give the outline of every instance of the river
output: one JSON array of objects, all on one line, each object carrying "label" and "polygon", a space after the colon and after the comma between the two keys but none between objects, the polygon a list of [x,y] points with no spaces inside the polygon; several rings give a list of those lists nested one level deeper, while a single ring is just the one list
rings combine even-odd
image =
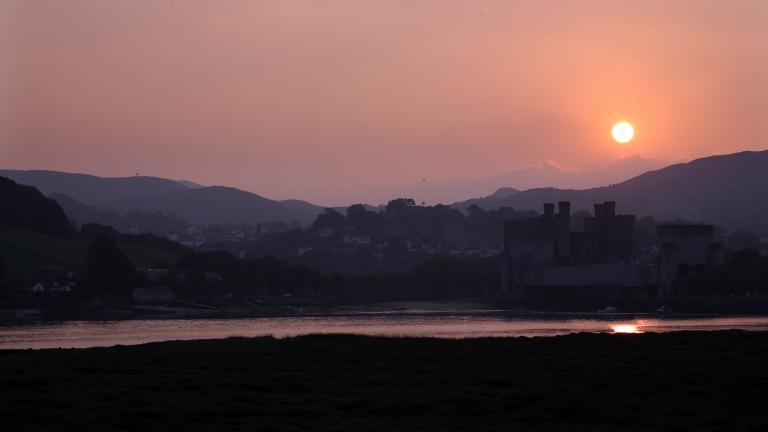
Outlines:
[{"label": "river", "polygon": [[318,333],[337,333],[382,336],[401,336],[455,338],[492,337],[552,336],[581,332],[631,333],[648,332],[699,331],[731,330],[768,331],[768,316],[726,316],[708,317],[694,316],[661,318],[649,315],[547,314],[512,314],[503,312],[487,313],[399,313],[230,319],[187,319],[55,322],[19,324],[0,326],[0,349],[86,348],[138,344],[174,340],[216,339],[232,337],[274,336],[279,338]]}]

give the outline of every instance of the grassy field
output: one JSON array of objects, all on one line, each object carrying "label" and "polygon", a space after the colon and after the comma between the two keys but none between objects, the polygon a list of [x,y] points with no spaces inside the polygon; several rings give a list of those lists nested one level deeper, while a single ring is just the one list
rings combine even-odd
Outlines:
[{"label": "grassy field", "polygon": [[[5,261],[7,269],[7,279],[14,280],[23,277],[29,270],[42,267],[61,266],[69,268],[75,271],[80,271],[85,267],[88,247],[88,242],[84,240],[65,239],[11,227],[0,226],[0,256]],[[163,250],[140,245],[119,245],[136,266],[150,266],[159,261],[172,263],[179,258]]]},{"label": "grassy field", "polygon": [[721,332],[629,335],[583,334],[550,338],[454,340],[377,338],[354,336],[312,336],[280,340],[268,338],[158,343],[141,346],[78,350],[0,351],[0,421],[8,431],[55,430],[305,431],[494,431],[503,430],[648,431],[768,430],[768,333]]}]

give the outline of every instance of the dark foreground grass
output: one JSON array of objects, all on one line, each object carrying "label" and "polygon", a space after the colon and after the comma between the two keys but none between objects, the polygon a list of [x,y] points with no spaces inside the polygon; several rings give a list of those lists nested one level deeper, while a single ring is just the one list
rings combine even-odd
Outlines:
[{"label": "dark foreground grass", "polygon": [[641,430],[749,430],[768,431],[768,333],[722,332],[627,335],[582,334],[551,338],[455,340],[371,338],[355,336],[313,336],[282,340],[268,338],[159,343],[142,346],[79,350],[0,351],[0,429],[7,431],[42,430],[163,430],[193,431],[224,430],[273,431],[296,430],[341,431],[555,430],[614,431]]}]

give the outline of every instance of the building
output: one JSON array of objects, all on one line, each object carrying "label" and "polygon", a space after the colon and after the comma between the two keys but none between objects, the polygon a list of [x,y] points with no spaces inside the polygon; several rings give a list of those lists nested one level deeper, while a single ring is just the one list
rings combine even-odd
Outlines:
[{"label": "building", "polygon": [[615,211],[616,207],[615,202],[594,203],[594,216],[584,218],[584,232],[571,233],[571,251],[572,261],[584,264],[609,263],[628,263],[634,261],[634,249],[633,232],[635,221],[635,215],[617,215]]},{"label": "building", "polygon": [[558,202],[557,214],[553,203],[544,203],[544,213],[539,217],[505,222],[500,296],[532,298],[541,297],[548,293],[557,293],[557,298],[578,297],[613,297],[645,295],[656,283],[655,266],[637,264],[634,259],[633,231],[635,219],[634,215],[617,215],[614,201],[594,204],[594,216],[585,218],[583,231],[575,232],[571,230],[571,206],[569,201]]},{"label": "building", "polygon": [[346,234],[342,239],[342,243],[349,245],[358,246],[362,246],[369,245],[371,241],[371,237],[368,235],[358,235]]},{"label": "building", "polygon": [[665,296],[676,294],[680,294],[677,289],[678,281],[700,267],[710,268],[721,264],[723,259],[723,252],[722,243],[715,240],[715,229],[714,225],[692,224],[666,224],[657,226],[657,234],[659,241],[659,284],[658,295]]},{"label": "building", "polygon": [[18,287],[19,290],[32,294],[70,294],[76,287],[75,276],[73,272],[66,268],[56,267],[40,268],[32,270],[26,274],[24,283]]}]

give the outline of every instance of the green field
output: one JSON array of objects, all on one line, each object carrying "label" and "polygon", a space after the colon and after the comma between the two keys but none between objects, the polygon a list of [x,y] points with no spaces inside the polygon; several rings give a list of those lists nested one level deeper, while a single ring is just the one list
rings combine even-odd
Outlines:
[{"label": "green field", "polygon": [[[60,266],[67,267],[75,271],[82,271],[85,266],[89,242],[84,240],[65,239],[12,227],[0,226],[0,255],[6,264],[8,280],[17,280],[32,269],[43,267]],[[147,246],[127,244],[119,245],[129,257],[135,266],[150,266],[159,261],[174,263],[178,257],[163,250]]]},{"label": "green field", "polygon": [[328,335],[278,340],[268,338],[158,343],[140,346],[76,350],[0,351],[0,418],[8,431],[43,430],[104,431],[114,430],[245,431],[531,431],[554,430],[597,431],[761,431],[768,430],[768,333],[729,332],[624,335],[582,334],[548,338],[452,340],[385,338]]}]

